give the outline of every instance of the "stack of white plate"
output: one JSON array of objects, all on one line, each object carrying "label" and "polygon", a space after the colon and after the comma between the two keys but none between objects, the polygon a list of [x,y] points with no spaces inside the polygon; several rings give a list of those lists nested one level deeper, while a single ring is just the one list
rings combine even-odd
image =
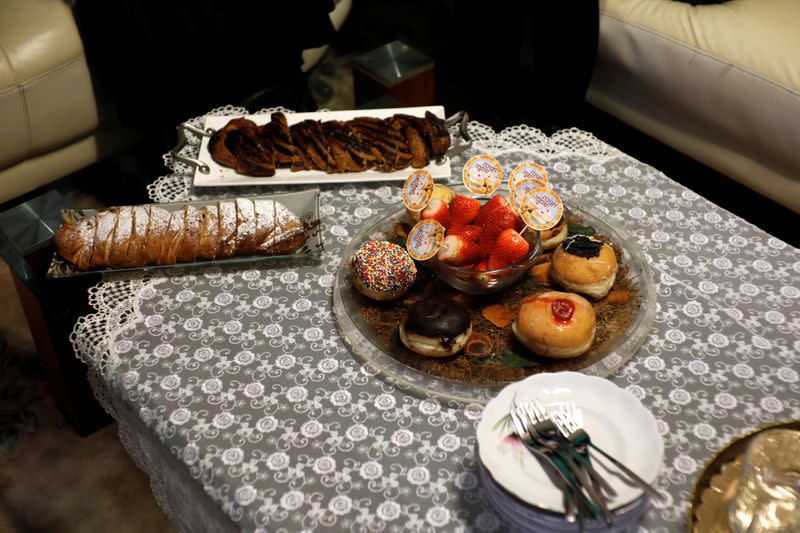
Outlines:
[{"label": "stack of white plate", "polygon": [[[514,437],[508,414],[514,402],[537,399],[550,411],[555,411],[565,404],[572,403],[582,410],[584,426],[595,444],[622,462],[649,483],[654,484],[663,463],[663,443],[654,417],[634,396],[607,380],[571,372],[535,375],[506,387],[485,408],[477,433],[480,472],[487,497],[506,520],[518,530],[550,533],[579,531],[578,524],[565,520],[562,493],[553,483],[539,461]],[[593,465],[618,493],[608,504],[614,515],[614,533],[635,533],[649,501],[641,489],[613,473],[617,470],[593,452]],[[585,524],[585,531],[609,531],[603,521],[590,521]]]}]

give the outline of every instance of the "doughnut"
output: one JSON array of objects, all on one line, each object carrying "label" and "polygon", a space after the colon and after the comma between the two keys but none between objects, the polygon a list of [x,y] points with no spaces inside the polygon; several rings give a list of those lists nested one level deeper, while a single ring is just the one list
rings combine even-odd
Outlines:
[{"label": "doughnut", "polygon": [[413,284],[416,278],[417,271],[415,263],[404,248],[391,242],[371,240],[365,242],[359,246],[352,256],[350,267],[352,281],[357,290],[367,297],[375,300],[384,301],[395,299],[403,295]]},{"label": "doughnut", "polygon": [[582,355],[588,351],[595,337],[596,317],[592,304],[580,295],[555,291],[551,291],[525,298],[520,307],[517,318],[511,327],[517,339],[530,350],[541,356],[557,358],[570,358]]},{"label": "doughnut", "polygon": [[552,257],[551,275],[554,281],[569,291],[585,294],[595,298],[603,298],[613,286],[618,268],[617,260],[613,249],[607,244],[596,238],[582,235],[572,235],[559,245]]},{"label": "doughnut", "polygon": [[434,357],[443,357],[452,355],[464,348],[472,332],[472,327],[469,310],[461,303],[441,298],[427,298],[417,302],[408,309],[407,319],[400,327],[399,333],[402,343],[411,350],[422,355]]},{"label": "doughnut", "polygon": [[568,234],[568,226],[564,217],[562,217],[558,224],[552,228],[542,231],[540,235],[541,242],[544,250],[549,250],[554,248],[564,241]]}]

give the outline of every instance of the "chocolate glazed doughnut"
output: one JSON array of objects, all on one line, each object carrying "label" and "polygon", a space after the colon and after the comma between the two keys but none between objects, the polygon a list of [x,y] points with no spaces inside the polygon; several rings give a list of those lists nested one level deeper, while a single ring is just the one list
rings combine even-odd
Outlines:
[{"label": "chocolate glazed doughnut", "polygon": [[430,297],[416,303],[409,308],[406,322],[400,326],[400,338],[404,345],[414,352],[427,356],[440,357],[452,355],[463,349],[472,331],[470,312],[464,305],[450,300]]}]

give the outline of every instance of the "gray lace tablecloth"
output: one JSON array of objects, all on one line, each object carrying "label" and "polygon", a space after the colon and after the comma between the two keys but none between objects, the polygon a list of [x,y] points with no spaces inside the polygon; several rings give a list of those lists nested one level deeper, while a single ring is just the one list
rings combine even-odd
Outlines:
[{"label": "gray lace tablecloth", "polygon": [[[149,473],[156,498],[180,529],[383,531],[502,531],[506,525],[485,499],[476,473],[475,430],[482,406],[421,397],[390,382],[352,356],[343,343],[332,312],[331,291],[341,250],[360,229],[400,201],[399,186],[379,183],[323,186],[321,212],[326,250],[321,264],[278,268],[252,266],[164,272],[147,276],[110,277],[89,291],[96,313],[79,319],[72,336],[77,354],[92,368],[93,385],[104,406],[120,420],[120,437],[140,466]],[[496,133],[483,124],[471,123],[477,139],[474,149],[452,162],[455,182],[466,159],[478,152],[494,154],[507,169],[528,158],[546,164],[555,187],[594,204],[632,235],[648,256],[657,286],[658,308],[648,339],[635,357],[609,379],[637,396],[658,420],[665,443],[665,460],[658,484],[667,499],[651,506],[641,530],[657,532],[685,530],[687,502],[694,479],[713,452],[747,429],[778,420],[800,417],[800,252],[674,182],[656,170],[575,129],[548,136],[521,125]],[[161,202],[188,199],[189,169],[166,157],[175,174],[158,179],[149,189],[153,200]],[[209,114],[242,114],[245,110],[225,107]]]}]

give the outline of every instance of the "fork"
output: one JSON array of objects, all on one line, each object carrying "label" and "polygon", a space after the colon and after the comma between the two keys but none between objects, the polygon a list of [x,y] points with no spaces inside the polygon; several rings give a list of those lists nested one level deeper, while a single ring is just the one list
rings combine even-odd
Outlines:
[{"label": "fork", "polygon": [[[613,522],[613,516],[599,487],[604,486],[613,491],[611,487],[596,473],[591,465],[572,448],[571,443],[561,442],[561,435],[542,404],[536,400],[525,402],[523,405],[527,411],[532,423],[530,430],[539,435],[539,441],[557,451],[570,468],[576,475],[593,502],[597,505],[607,525],[611,526]],[[576,457],[581,464],[576,463]]]},{"label": "fork", "polygon": [[562,491],[564,496],[565,517],[568,522],[574,523],[579,514],[578,506],[579,500],[579,489],[567,471],[565,465],[556,458],[552,457],[549,452],[543,450],[532,444],[533,438],[527,430],[518,413],[513,408],[510,412],[510,416],[516,433],[528,451],[543,459],[553,466],[557,474],[564,484]]},{"label": "fork", "polygon": [[583,447],[590,446],[604,457],[610,461],[626,475],[646,492],[655,499],[660,501],[663,497],[655,488],[618,460],[594,444],[588,434],[583,428],[582,412],[573,403],[566,408],[555,415],[554,420],[556,426],[563,436],[577,447]]},{"label": "fork", "polygon": [[[563,436],[559,428],[556,426],[555,415],[560,415],[560,412],[550,413],[538,399],[535,399],[530,402],[530,409],[533,413],[539,422],[538,426],[539,430],[558,441],[564,437],[567,441],[564,447],[586,468],[589,475],[597,490],[605,494],[610,498],[617,496],[616,490],[596,471],[591,462],[591,458],[586,454],[580,452],[574,444]],[[561,410],[566,410],[571,408],[575,408],[574,404],[568,404]]]},{"label": "fork", "polygon": [[583,490],[586,486],[585,473],[578,468],[568,455],[563,453],[552,439],[547,438],[535,431],[536,420],[529,415],[525,408],[515,402],[512,412],[524,429],[525,433],[540,450],[549,456],[550,460],[559,467],[568,478],[573,491],[572,497],[577,499],[577,504],[583,512],[578,514],[580,521],[580,530],[583,531],[583,518],[596,519],[602,512],[593,500],[594,496],[587,497]]}]

